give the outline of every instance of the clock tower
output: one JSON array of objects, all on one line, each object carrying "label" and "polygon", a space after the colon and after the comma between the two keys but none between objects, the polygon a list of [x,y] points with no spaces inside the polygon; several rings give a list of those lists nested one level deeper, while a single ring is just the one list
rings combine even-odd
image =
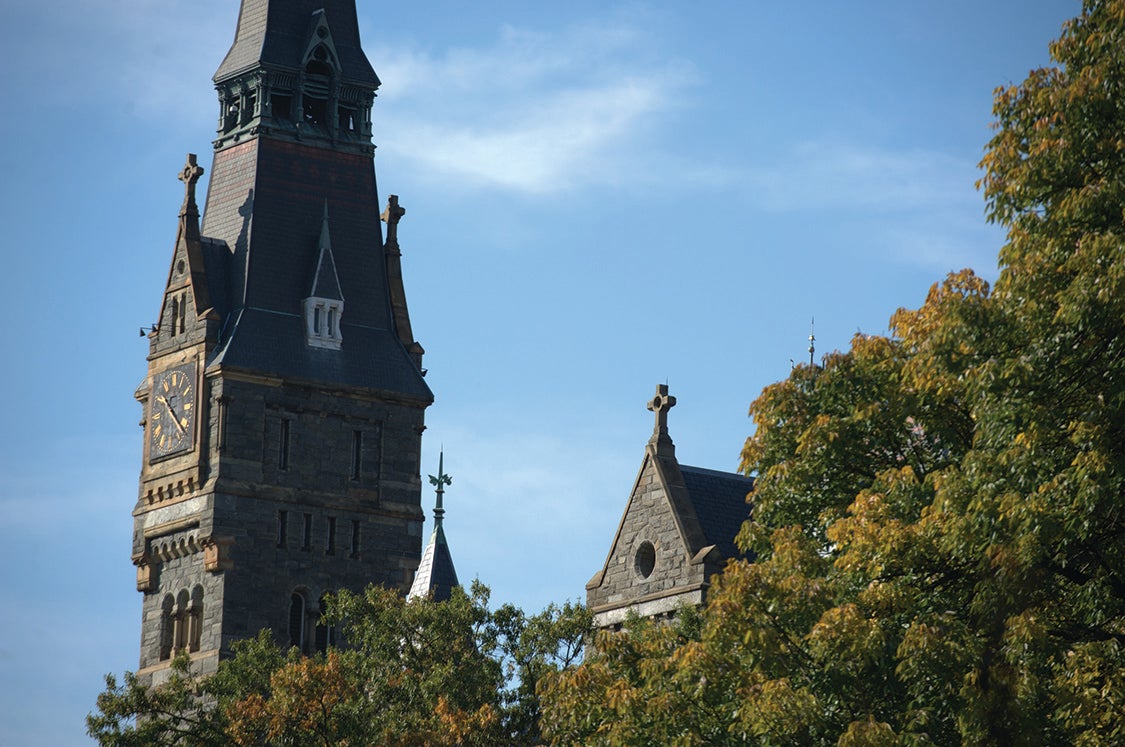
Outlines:
[{"label": "clock tower", "polygon": [[158,321],[149,333],[148,371],[136,394],[143,411],[144,442],[132,551],[143,608],[139,674],[158,683],[176,651],[187,650],[199,672],[212,671],[233,642],[268,627],[279,641],[309,651],[329,644],[333,632],[319,624],[321,597],[328,592],[376,583],[407,591],[421,557],[420,450],[425,408],[433,401],[421,369],[423,349],[413,338],[402,280],[396,225],[405,212],[392,194],[381,217],[375,177],[370,112],[380,82],[361,48],[354,0],[243,0],[234,42],[214,77],[219,100],[218,130],[202,225],[194,191],[203,171],[192,154],[179,175],[186,189]]}]

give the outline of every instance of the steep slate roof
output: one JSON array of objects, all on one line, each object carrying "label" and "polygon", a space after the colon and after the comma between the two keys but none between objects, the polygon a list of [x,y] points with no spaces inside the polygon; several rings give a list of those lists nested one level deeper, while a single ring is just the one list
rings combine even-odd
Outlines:
[{"label": "steep slate roof", "polygon": [[361,47],[354,0],[242,0],[235,40],[214,76],[216,82],[245,72],[259,65],[274,69],[282,68],[297,69],[304,54],[312,16],[317,10],[324,9],[344,78],[377,89],[380,82]]},{"label": "steep slate roof", "polygon": [[340,350],[316,348],[306,344],[300,315],[247,308],[236,312],[228,324],[228,335],[209,365],[239,368],[295,379],[322,381],[400,393],[424,399],[432,399],[432,394],[392,331],[341,324],[343,340]]},{"label": "steep slate roof", "polygon": [[747,495],[753,489],[754,479],[746,476],[691,466],[681,465],[680,469],[693,507],[708,544],[715,545],[725,559],[744,555],[734,544],[734,539],[743,523],[749,516],[750,508],[747,502]]},{"label": "steep slate roof", "polygon": [[[216,152],[202,230],[217,245],[226,245],[226,313],[218,348],[209,363],[301,379],[367,387],[432,401],[433,396],[400,339],[392,314],[374,171],[370,158],[259,137]],[[308,296],[320,254],[318,245],[324,230],[324,201],[331,203],[331,255],[339,284],[338,294],[348,302],[340,321],[341,349],[328,351],[306,345],[300,302]]]},{"label": "steep slate roof", "polygon": [[431,593],[433,601],[443,601],[450,598],[452,589],[459,584],[451,555],[442,527],[439,523],[432,534],[430,541],[425,550],[408,595],[408,600],[425,596]]}]

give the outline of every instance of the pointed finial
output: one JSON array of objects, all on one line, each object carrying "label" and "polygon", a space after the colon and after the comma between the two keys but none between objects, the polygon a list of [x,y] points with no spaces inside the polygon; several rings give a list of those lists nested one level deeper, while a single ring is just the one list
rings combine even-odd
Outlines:
[{"label": "pointed finial", "polygon": [[331,243],[328,218],[328,202],[325,198],[322,219],[322,224],[318,241],[318,248],[322,250],[331,247]]},{"label": "pointed finial", "polygon": [[185,197],[181,210],[181,214],[192,213],[197,214],[198,210],[195,199],[195,186],[200,176],[204,173],[204,169],[197,165],[197,154],[187,153],[186,164],[179,174],[177,178],[185,183]]},{"label": "pointed finial", "polygon": [[810,324],[809,346],[808,350],[809,354],[809,362],[810,366],[814,365],[815,341],[814,324],[815,326],[815,317],[812,317]]},{"label": "pointed finial", "polygon": [[444,452],[443,445],[439,453],[439,468],[437,476],[429,475],[429,482],[436,487],[436,503],[434,511],[435,523],[435,529],[441,528],[444,513],[443,502],[444,486],[451,485],[452,481],[451,476],[445,474],[443,464]]}]

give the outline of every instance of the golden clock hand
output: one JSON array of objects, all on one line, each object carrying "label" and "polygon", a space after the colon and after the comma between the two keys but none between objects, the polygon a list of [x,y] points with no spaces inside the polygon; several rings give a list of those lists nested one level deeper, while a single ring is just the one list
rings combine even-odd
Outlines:
[{"label": "golden clock hand", "polygon": [[185,428],[180,422],[178,417],[169,401],[165,397],[158,395],[157,398],[165,406],[172,418],[172,420],[181,435],[185,433]]}]

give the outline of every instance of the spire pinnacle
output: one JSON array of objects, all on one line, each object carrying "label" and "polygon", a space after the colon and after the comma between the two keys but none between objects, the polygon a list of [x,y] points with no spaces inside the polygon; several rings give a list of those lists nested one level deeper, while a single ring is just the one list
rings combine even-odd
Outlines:
[{"label": "spire pinnacle", "polygon": [[429,475],[429,482],[436,487],[436,502],[434,511],[435,523],[435,530],[441,527],[444,514],[443,502],[444,486],[452,484],[452,478],[444,472],[443,461],[444,456],[442,447],[439,453],[439,468],[437,476]]},{"label": "spire pinnacle", "polygon": [[322,250],[331,248],[331,244],[328,219],[329,218],[328,207],[328,201],[325,197],[323,209],[322,224],[318,241],[318,249]]},{"label": "spire pinnacle", "polygon": [[808,347],[809,357],[809,362],[810,366],[814,365],[815,341],[814,324],[815,326],[815,317],[812,317],[810,323],[809,348]]}]

